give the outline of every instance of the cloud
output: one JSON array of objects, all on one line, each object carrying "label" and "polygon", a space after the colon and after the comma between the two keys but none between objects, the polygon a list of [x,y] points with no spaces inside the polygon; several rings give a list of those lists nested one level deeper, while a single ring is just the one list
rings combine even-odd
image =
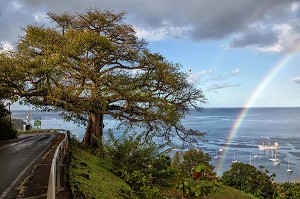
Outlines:
[{"label": "cloud", "polygon": [[5,52],[6,52],[13,49],[13,47],[10,43],[3,41],[1,41],[0,44],[0,53]]},{"label": "cloud", "polygon": [[202,85],[208,82],[215,81],[219,81],[225,79],[225,76],[217,74],[211,69],[207,70],[203,70],[199,72],[195,73],[190,73],[188,79],[189,82],[195,84],[202,84]]},{"label": "cloud", "polygon": [[211,76],[213,75],[213,71],[211,69],[209,70],[203,70],[199,72],[195,73],[190,73],[189,76],[188,81],[191,83],[195,83],[193,84],[200,82],[202,79],[203,81],[204,76]]},{"label": "cloud", "polygon": [[230,45],[230,47],[234,48],[253,47],[251,46],[261,47],[271,45],[277,42],[278,42],[277,34],[274,32],[263,32],[255,30],[256,31],[251,31],[247,32],[239,37],[233,39]]},{"label": "cloud", "polygon": [[[13,43],[17,40],[21,33],[20,27],[35,23],[41,24],[46,23],[45,14],[48,10],[59,13],[66,11],[71,12],[82,12],[88,9],[97,7],[106,10],[113,10],[118,12],[125,11],[127,17],[126,21],[134,26],[139,36],[143,37],[147,40],[159,40],[171,37],[174,38],[182,38],[199,41],[229,39],[230,46],[233,48],[249,48],[261,52],[283,52],[288,51],[293,53],[293,44],[299,41],[299,2],[295,1],[270,0],[266,1],[256,0],[247,1],[241,0],[224,0],[220,1],[202,0],[189,0],[188,2],[181,0],[164,1],[160,0],[145,1],[135,0],[103,0],[99,1],[91,0],[71,0],[73,2],[57,0],[16,0],[12,1],[0,0],[1,5],[0,10],[0,41],[6,41]],[[291,28],[287,32],[279,27],[283,25]],[[262,26],[257,26],[253,29],[256,24],[262,24]]]},{"label": "cloud", "polygon": [[206,89],[206,91],[210,91],[217,92],[217,90],[228,88],[233,87],[238,87],[242,85],[239,84],[214,84],[210,86]]},{"label": "cloud", "polygon": [[291,81],[293,81],[295,83],[300,84],[300,77],[294,77],[296,78],[292,78]]},{"label": "cloud", "polygon": [[239,76],[241,72],[240,68],[236,68],[232,70],[230,74],[232,76]]}]

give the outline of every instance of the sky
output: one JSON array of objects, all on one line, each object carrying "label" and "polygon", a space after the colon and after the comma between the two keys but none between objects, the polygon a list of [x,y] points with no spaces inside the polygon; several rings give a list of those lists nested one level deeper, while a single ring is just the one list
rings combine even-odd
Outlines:
[{"label": "sky", "polygon": [[[0,51],[13,48],[22,34],[22,28],[32,24],[48,26],[50,22],[45,13],[49,11],[57,13],[67,12],[72,13],[81,13],[94,8],[126,13],[125,22],[131,24],[136,31],[137,36],[148,41],[148,47],[153,52],[160,53],[170,61],[182,64],[182,71],[189,72],[189,80],[196,87],[202,89],[208,102],[204,107],[300,107],[300,0],[224,0],[220,1],[202,0],[102,0],[14,0],[10,1],[0,0]],[[13,108],[20,108],[15,103]]]}]

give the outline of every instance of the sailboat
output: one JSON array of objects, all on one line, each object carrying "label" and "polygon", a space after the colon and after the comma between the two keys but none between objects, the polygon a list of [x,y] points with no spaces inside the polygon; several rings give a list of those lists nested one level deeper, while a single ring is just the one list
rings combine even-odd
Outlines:
[{"label": "sailboat", "polygon": [[274,161],[273,164],[275,165],[279,165],[280,163],[280,162],[277,158],[277,161]]},{"label": "sailboat", "polygon": [[232,163],[234,163],[238,162],[235,157],[235,153],[233,153],[234,155],[234,160],[233,158]]},{"label": "sailboat", "polygon": [[253,165],[252,162],[252,157],[250,153],[250,163],[248,164]]},{"label": "sailboat", "polygon": [[288,161],[288,165],[287,172],[293,172],[293,171],[289,166],[289,159]]},{"label": "sailboat", "polygon": [[279,159],[277,158],[277,154],[275,154],[275,158],[272,160],[274,165],[279,165],[280,163]]},{"label": "sailboat", "polygon": [[274,159],[273,156],[273,150],[272,152],[272,158],[270,160],[273,162],[275,162],[279,161],[277,157],[277,155],[276,153]]},{"label": "sailboat", "polygon": [[216,159],[218,159],[218,153],[216,148],[216,155],[213,157]]}]

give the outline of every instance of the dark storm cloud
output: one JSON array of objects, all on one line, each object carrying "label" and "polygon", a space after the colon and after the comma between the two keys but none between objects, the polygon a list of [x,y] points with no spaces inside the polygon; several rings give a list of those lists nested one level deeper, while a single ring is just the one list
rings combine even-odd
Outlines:
[{"label": "dark storm cloud", "polygon": [[[288,19],[293,1],[271,0],[264,1],[258,0],[244,1],[246,0],[224,0],[220,1],[202,0],[173,0],[171,1],[157,0],[83,0],[62,1],[60,0],[18,0],[12,1],[0,0],[1,5],[0,12],[0,23],[1,27],[0,34],[0,41],[7,40],[16,40],[16,33],[20,32],[19,28],[35,22],[34,14],[39,13],[44,13],[48,11],[59,12],[82,12],[88,9],[95,8],[106,10],[113,10],[118,12],[125,11],[127,14],[127,21],[139,29],[143,29],[150,32],[156,30],[165,29],[167,36],[182,37],[197,41],[206,40],[216,40],[230,37],[234,34],[243,34],[240,38],[235,39],[231,45],[235,47],[241,47],[251,45],[251,42],[259,46],[269,44],[269,42],[275,42],[276,34],[266,40],[267,35],[260,34],[256,40],[254,33],[248,33],[250,25],[261,22],[266,23],[272,23],[280,21],[280,19]],[[14,3],[22,7],[17,9],[12,8]],[[181,28],[186,31],[180,31]],[[177,34],[174,30],[178,30]]]}]

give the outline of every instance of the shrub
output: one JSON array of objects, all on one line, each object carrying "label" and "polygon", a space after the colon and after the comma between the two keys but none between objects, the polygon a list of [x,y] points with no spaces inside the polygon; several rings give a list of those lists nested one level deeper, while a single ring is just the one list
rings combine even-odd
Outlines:
[{"label": "shrub", "polygon": [[284,182],[286,183],[281,183],[277,185],[277,194],[278,194],[277,198],[282,199],[299,199],[300,197],[300,182],[296,183]]},{"label": "shrub", "polygon": [[8,117],[10,113],[9,112],[5,107],[3,103],[0,100],[0,139],[12,139],[17,137],[17,132],[13,127],[11,122]]},{"label": "shrub", "polygon": [[139,134],[135,133],[130,135],[128,132],[124,132],[123,135],[116,139],[110,129],[108,132],[108,138],[104,144],[105,155],[117,169],[123,168],[129,172],[131,172],[135,170],[139,170],[153,167],[153,165],[160,167],[165,167],[168,163],[169,159],[163,156],[160,157],[161,154],[164,154],[164,148],[167,144],[158,144],[153,141],[151,137],[145,138],[145,135],[143,133]]},{"label": "shrub", "polygon": [[191,198],[198,198],[196,197],[207,195],[215,190],[216,186],[218,186],[218,179],[216,175],[213,171],[214,167],[209,163],[210,159],[209,155],[204,153],[199,149],[191,149],[185,152],[177,152],[174,157],[172,162],[172,166],[176,171],[176,180],[175,178],[177,190],[184,196]]},{"label": "shrub", "polygon": [[243,191],[247,193],[250,193],[259,198],[272,198],[274,193],[273,180],[274,175],[269,176],[267,175],[268,171],[263,169],[261,166],[261,170],[256,169],[255,167],[249,164],[247,164],[239,162],[240,163],[236,163],[232,164],[230,170],[225,171],[222,176],[222,181],[224,185],[230,186]]},{"label": "shrub", "polygon": [[200,164],[203,165],[205,165],[212,172],[214,168],[215,167],[208,162],[211,160],[210,156],[199,149],[189,149],[188,151],[184,152],[176,152],[173,159],[172,166],[177,169],[181,169],[185,172],[189,173],[195,167]]},{"label": "shrub", "polygon": [[17,137],[17,131],[15,130],[10,122],[10,120],[6,117],[1,117],[0,120],[0,139],[12,139]]},{"label": "shrub", "polygon": [[177,190],[183,195],[181,196],[185,196],[189,198],[197,198],[200,196],[204,196],[216,190],[216,187],[220,185],[217,181],[217,180],[208,166],[202,164],[192,168],[191,172],[190,172],[187,176],[185,172],[181,172],[183,171],[179,169],[177,175],[179,176],[179,180],[177,183]]}]

